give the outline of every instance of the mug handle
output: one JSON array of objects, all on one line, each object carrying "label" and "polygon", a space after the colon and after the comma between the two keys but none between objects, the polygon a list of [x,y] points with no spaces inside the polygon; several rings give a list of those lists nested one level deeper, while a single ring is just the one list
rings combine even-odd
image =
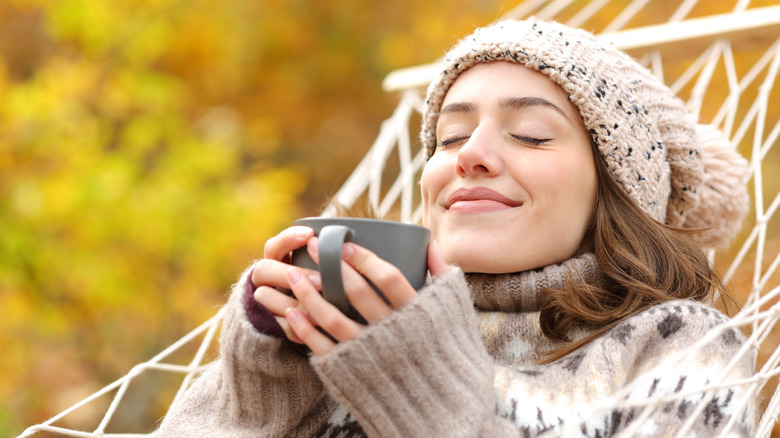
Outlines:
[{"label": "mug handle", "polygon": [[341,269],[342,253],[342,247],[345,241],[351,241],[354,237],[354,230],[346,226],[334,224],[325,226],[319,233],[319,265],[323,288],[322,293],[325,300],[331,303],[344,313],[348,314],[350,310],[350,306],[345,293]]}]

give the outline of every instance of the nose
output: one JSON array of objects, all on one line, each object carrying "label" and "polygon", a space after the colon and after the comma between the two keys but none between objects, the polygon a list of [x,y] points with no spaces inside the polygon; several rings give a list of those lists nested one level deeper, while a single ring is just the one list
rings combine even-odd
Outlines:
[{"label": "nose", "polygon": [[493,134],[486,129],[481,129],[477,128],[472,134],[467,141],[458,151],[455,167],[456,174],[461,177],[492,176],[499,174],[503,168],[503,162],[497,148],[499,139]]}]

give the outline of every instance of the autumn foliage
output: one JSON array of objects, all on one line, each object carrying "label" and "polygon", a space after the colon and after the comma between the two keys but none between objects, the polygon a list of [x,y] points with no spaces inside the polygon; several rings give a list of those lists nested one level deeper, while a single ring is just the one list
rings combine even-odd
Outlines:
[{"label": "autumn foliage", "polygon": [[[372,142],[381,121],[392,112],[396,97],[381,91],[381,79],[393,69],[430,61],[441,55],[456,37],[499,16],[502,2],[395,0],[391,2],[346,1],[166,0],[8,0],[0,3],[0,308],[0,436],[16,435],[29,425],[43,421],[129,371],[135,363],[147,359],[215,313],[231,283],[252,260],[261,257],[264,241],[300,216],[317,214],[321,203],[338,188]],[[171,400],[167,396],[126,411],[125,425],[152,424]],[[153,391],[159,381],[142,382]],[[94,421],[86,411],[84,422]]]}]

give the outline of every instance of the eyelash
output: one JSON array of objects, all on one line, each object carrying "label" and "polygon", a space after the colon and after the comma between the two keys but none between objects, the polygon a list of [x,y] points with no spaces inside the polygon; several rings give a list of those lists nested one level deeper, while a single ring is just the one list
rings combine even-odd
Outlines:
[{"label": "eyelash", "polygon": [[456,137],[458,138],[454,138],[440,141],[438,145],[437,144],[437,148],[442,149],[446,148],[446,147],[465,140],[468,138],[466,137]]},{"label": "eyelash", "polygon": [[[511,138],[516,142],[520,143],[526,146],[530,146],[535,147],[544,145],[552,139],[548,138],[539,139],[510,134]],[[468,137],[458,137],[446,140],[442,140],[437,146],[437,148],[443,149],[451,145],[464,141],[468,139]]]},{"label": "eyelash", "polygon": [[540,139],[520,136],[518,135],[510,134],[511,137],[516,141],[525,145],[540,146],[544,145],[552,139],[550,138],[546,138]]}]

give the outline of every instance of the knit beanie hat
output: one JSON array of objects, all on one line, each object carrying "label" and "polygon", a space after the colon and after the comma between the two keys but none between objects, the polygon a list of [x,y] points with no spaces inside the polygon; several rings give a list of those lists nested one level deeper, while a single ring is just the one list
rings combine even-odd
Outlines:
[{"label": "knit beanie hat", "polygon": [[630,197],[655,220],[675,227],[707,229],[694,237],[705,247],[723,246],[738,232],[748,208],[747,179],[747,162],[716,129],[697,126],[684,108],[684,104],[658,79],[626,54],[599,40],[592,34],[554,22],[529,19],[521,21],[509,20],[479,29],[459,42],[446,56],[440,73],[429,86],[423,117],[421,138],[429,159],[434,154],[436,146],[436,127],[442,103],[448,90],[461,73],[478,63],[501,61],[515,62],[545,74],[563,89],[580,114],[611,175]]}]

